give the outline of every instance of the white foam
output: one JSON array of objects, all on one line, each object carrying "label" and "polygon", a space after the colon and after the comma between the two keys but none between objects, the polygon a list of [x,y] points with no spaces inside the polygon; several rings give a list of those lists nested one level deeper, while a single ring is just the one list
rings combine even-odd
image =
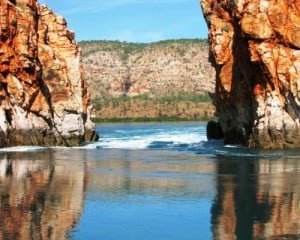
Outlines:
[{"label": "white foam", "polygon": [[100,136],[102,136],[98,142],[90,143],[80,147],[74,147],[70,148],[64,147],[52,147],[30,146],[24,146],[5,148],[1,148],[0,152],[26,152],[43,150],[50,149],[94,149],[98,148],[115,149],[127,149],[131,150],[138,149],[146,149],[158,142],[162,143],[162,147],[165,142],[168,146],[186,144],[188,145],[199,144],[202,142],[207,141],[205,130],[203,128],[196,126],[198,127],[187,128],[173,128],[165,129],[160,127],[152,129],[144,128],[146,129],[140,129],[136,132],[132,131],[128,131],[121,129],[114,130],[112,133],[106,133],[107,136],[103,136],[100,128]]},{"label": "white foam", "polygon": [[177,133],[175,134],[160,134],[156,136],[157,140],[162,141],[171,141],[175,143],[176,144],[187,144],[198,143],[206,140],[206,136],[196,133]]},{"label": "white foam", "polygon": [[239,148],[242,146],[238,145],[224,145],[225,148]]},{"label": "white foam", "polygon": [[121,139],[117,140],[113,140],[108,142],[103,142],[97,145],[103,148],[108,148],[127,149],[146,149],[151,143],[152,142],[148,139],[138,139],[126,140]]},{"label": "white foam", "polygon": [[132,136],[132,138],[128,137],[124,138],[106,138],[100,139],[100,141],[96,143],[86,145],[85,148],[91,149],[97,147],[103,148],[122,149],[145,149],[149,147],[152,143],[157,142],[171,142],[175,145],[182,144],[190,144],[199,143],[202,141],[206,141],[206,136],[202,134],[198,133],[194,133],[186,132],[185,133],[179,132],[174,132],[164,133],[160,132],[154,134],[142,136]]},{"label": "white foam", "polygon": [[26,152],[42,150],[46,149],[46,147],[36,146],[15,146],[17,147],[12,147],[0,148],[0,152]]}]

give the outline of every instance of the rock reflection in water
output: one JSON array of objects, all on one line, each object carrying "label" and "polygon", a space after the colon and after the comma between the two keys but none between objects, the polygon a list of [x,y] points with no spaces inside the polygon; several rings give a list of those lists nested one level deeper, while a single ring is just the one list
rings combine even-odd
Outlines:
[{"label": "rock reflection in water", "polygon": [[[213,195],[214,181],[213,173],[215,172],[214,163],[204,158],[200,159],[198,155],[184,161],[180,159],[174,159],[162,152],[157,152],[153,153],[152,158],[157,157],[155,161],[148,161],[146,156],[143,156],[143,152],[138,152],[122,152],[122,155],[118,156],[120,160],[106,160],[96,161],[89,164],[90,173],[89,174],[89,191],[99,194],[103,197],[103,193],[110,194],[115,194],[125,196],[128,194],[144,194],[164,196],[191,196],[189,197],[209,196]],[[131,154],[128,156],[125,154]]]},{"label": "rock reflection in water", "polygon": [[82,162],[71,163],[62,161],[56,162],[56,156],[55,152],[47,151],[42,152],[26,153],[1,153],[0,158],[0,239],[65,239],[69,230],[78,220],[82,211],[84,192],[86,183],[85,168]]},{"label": "rock reflection in water", "polygon": [[217,191],[217,195],[214,203],[212,207],[212,224],[214,239],[237,239],[241,240],[260,239],[300,239],[300,163],[299,159],[262,159],[258,160],[235,158],[237,159],[220,158],[217,164],[218,168]]}]

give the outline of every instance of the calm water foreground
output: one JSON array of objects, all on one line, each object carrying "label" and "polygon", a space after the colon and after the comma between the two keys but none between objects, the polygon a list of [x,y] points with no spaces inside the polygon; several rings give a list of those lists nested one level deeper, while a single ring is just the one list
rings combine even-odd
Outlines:
[{"label": "calm water foreground", "polygon": [[258,151],[236,146],[223,146],[222,142],[214,141],[206,141],[204,124],[197,123],[166,124],[115,124],[97,126],[101,137],[100,142],[79,148],[57,148],[25,147],[1,149],[0,154],[0,239],[148,239],[176,239],[181,240],[204,239],[300,239],[300,150],[272,151]]}]

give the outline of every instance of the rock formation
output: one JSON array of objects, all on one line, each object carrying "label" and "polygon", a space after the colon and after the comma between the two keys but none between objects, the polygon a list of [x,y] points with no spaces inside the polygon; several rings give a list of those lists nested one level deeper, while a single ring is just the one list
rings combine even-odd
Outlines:
[{"label": "rock formation", "polygon": [[224,143],[237,143],[259,148],[291,148],[300,147],[300,23],[300,1],[276,0],[241,0],[233,1],[201,0],[202,9],[209,28],[211,61],[216,69],[216,106],[219,119],[224,135]]},{"label": "rock formation", "polygon": [[67,29],[65,19],[55,14],[44,5],[40,6],[35,0],[5,0],[0,3],[0,146],[27,145],[60,145],[71,146],[78,145],[83,141],[95,140],[97,136],[93,129],[93,124],[90,119],[89,97],[81,66],[80,50],[74,39],[74,33]]},{"label": "rock formation", "polygon": [[214,139],[215,140],[223,139],[223,133],[221,128],[220,123],[213,120],[209,121],[208,121],[206,130],[207,132],[207,139],[210,140]]},{"label": "rock formation", "polygon": [[214,93],[215,71],[208,60],[209,48],[207,39],[179,39],[177,40],[168,40],[150,43],[133,43],[114,41],[83,41],[78,43],[82,47],[83,65],[88,84],[88,90],[91,95],[91,97],[97,118],[106,119],[131,118],[164,118],[199,119],[214,117],[215,107],[211,103],[211,99],[204,100],[204,97],[199,102],[200,97],[207,96],[207,92]]},{"label": "rock formation", "polygon": [[133,96],[145,94],[152,96],[163,96],[177,93],[181,91],[194,93],[213,92],[214,88],[215,71],[208,60],[208,47],[207,40],[186,39],[180,40],[170,40],[146,44],[131,43],[127,43],[115,41],[88,41],[79,43],[82,48],[83,56],[83,65],[85,70],[91,97],[94,98],[98,95],[125,96]]}]

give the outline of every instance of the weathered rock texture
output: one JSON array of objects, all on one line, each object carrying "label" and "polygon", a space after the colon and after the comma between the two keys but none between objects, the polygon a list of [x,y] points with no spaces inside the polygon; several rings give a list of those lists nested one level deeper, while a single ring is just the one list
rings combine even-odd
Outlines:
[{"label": "weathered rock texture", "polygon": [[83,53],[83,63],[88,82],[89,90],[93,99],[98,95],[125,96],[134,96],[144,94],[151,96],[163,96],[177,93],[181,91],[194,93],[213,92],[214,90],[215,71],[208,60],[208,47],[207,40],[195,40],[184,39],[182,40],[170,40],[147,44],[127,43],[107,41],[96,41],[80,42]]},{"label": "weathered rock texture", "polygon": [[35,0],[5,0],[0,3],[0,146],[25,145],[64,145],[69,146],[78,145],[85,140],[92,140],[95,135],[89,113],[89,100],[84,79],[82,73],[80,54],[80,50],[74,39],[74,33],[67,29],[65,19],[55,14],[44,5],[40,6]]},{"label": "weathered rock texture", "polygon": [[209,27],[211,59],[217,71],[216,92],[216,105],[221,126],[225,136],[225,143],[240,143],[251,147],[268,148],[289,148],[300,147],[300,125],[299,121],[300,113],[300,1],[278,0],[241,0],[233,1],[201,0],[203,12]]},{"label": "weathered rock texture", "polygon": [[109,119],[110,118],[158,118],[172,117],[198,120],[214,116],[215,108],[209,98],[206,100],[198,100],[200,95],[204,96],[207,92],[214,92],[215,75],[215,71],[208,60],[209,48],[207,39],[180,39],[178,40],[168,40],[151,43],[131,43],[115,41],[83,41],[78,43],[82,47],[83,64],[87,79],[89,90],[97,118]]}]

